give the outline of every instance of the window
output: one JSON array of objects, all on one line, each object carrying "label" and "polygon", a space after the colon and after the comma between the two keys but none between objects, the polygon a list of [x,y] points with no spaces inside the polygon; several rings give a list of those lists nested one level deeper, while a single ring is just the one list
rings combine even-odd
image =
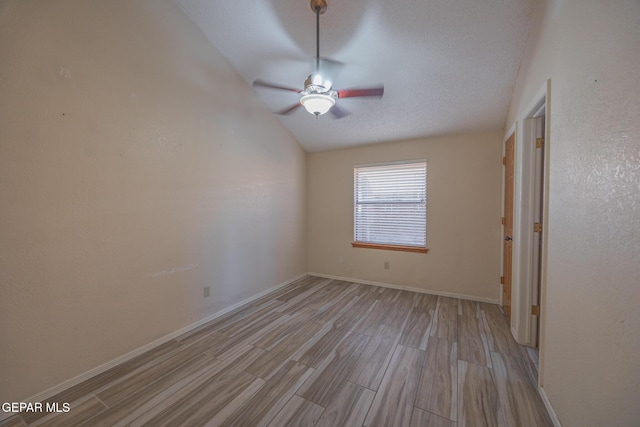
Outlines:
[{"label": "window", "polygon": [[421,252],[427,253],[426,242],[426,160],[361,166],[354,167],[354,247],[363,247]]}]

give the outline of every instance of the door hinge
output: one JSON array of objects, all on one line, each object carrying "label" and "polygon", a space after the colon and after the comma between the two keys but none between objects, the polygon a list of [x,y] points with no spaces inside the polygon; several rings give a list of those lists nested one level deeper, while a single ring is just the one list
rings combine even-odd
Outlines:
[{"label": "door hinge", "polygon": [[506,165],[506,157],[503,157],[502,160],[502,164],[505,165]]},{"label": "door hinge", "polygon": [[531,314],[534,315],[539,316],[540,314],[540,306],[538,305],[533,305],[531,308]]},{"label": "door hinge", "polygon": [[500,283],[503,284],[504,284],[504,276],[501,276],[500,279]]},{"label": "door hinge", "polygon": [[505,223],[505,217],[502,217],[501,220],[501,224],[504,225]]},{"label": "door hinge", "polygon": [[542,232],[542,224],[538,222],[534,223],[534,231],[535,233],[539,233]]},{"label": "door hinge", "polygon": [[543,137],[539,137],[541,138],[536,138],[536,148],[543,148],[544,146],[544,141],[545,141]]}]

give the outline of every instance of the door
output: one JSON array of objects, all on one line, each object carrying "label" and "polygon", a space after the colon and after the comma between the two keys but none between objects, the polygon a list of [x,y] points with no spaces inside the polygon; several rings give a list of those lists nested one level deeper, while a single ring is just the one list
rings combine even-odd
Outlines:
[{"label": "door", "polygon": [[512,252],[513,220],[513,204],[514,182],[514,146],[515,134],[512,134],[505,143],[505,156],[503,160],[505,171],[504,197],[503,240],[503,308],[508,319],[511,320],[512,279]]},{"label": "door", "polygon": [[531,296],[532,308],[531,336],[533,340],[534,347],[538,348],[539,336],[540,310],[540,297],[542,274],[542,264],[543,228],[547,224],[543,224],[544,206],[544,189],[545,185],[544,178],[545,177],[544,170],[545,146],[544,133],[545,129],[544,114],[544,108],[534,120],[535,132],[535,148],[533,193],[534,197],[532,217],[534,222],[532,255],[533,253],[532,268],[533,275],[532,280],[532,292]]}]

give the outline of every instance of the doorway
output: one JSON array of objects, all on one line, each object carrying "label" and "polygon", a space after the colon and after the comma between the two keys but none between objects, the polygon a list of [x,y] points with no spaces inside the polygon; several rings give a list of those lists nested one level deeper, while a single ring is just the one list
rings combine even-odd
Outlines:
[{"label": "doorway", "polygon": [[513,204],[514,182],[514,155],[515,133],[512,133],[505,142],[503,163],[504,167],[504,208],[502,221],[503,227],[503,263],[502,280],[503,288],[502,303],[507,319],[511,322],[512,288],[512,261],[513,243],[512,239],[513,233]]},{"label": "doorway", "polygon": [[527,347],[529,356],[527,365],[534,378],[539,378],[544,366],[544,321],[546,266],[546,244],[548,209],[549,113],[550,80],[517,124],[515,150],[513,243],[512,284],[512,331],[517,341]]},{"label": "doorway", "polygon": [[532,302],[531,342],[532,346],[535,350],[536,360],[539,345],[540,319],[540,296],[542,281],[542,267],[543,227],[547,224],[543,224],[545,184],[544,164],[545,140],[544,136],[545,124],[545,107],[543,106],[541,110],[533,119],[533,124],[536,136],[535,141],[534,170],[533,191],[533,206],[532,213],[534,224],[533,229],[532,256],[533,254],[532,267],[532,285],[531,304]]}]

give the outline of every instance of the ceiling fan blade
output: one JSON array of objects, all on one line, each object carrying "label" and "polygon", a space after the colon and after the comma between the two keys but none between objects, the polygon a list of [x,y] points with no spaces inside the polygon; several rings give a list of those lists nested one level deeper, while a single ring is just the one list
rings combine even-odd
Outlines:
[{"label": "ceiling fan blade", "polygon": [[256,79],[252,84],[252,86],[257,87],[255,86],[274,89],[290,91],[297,93],[301,92],[300,90],[272,83],[260,79]]},{"label": "ceiling fan blade", "polygon": [[321,75],[327,78],[333,82],[335,82],[340,73],[345,66],[346,65],[342,62],[328,58],[322,57],[319,63],[319,71]]},{"label": "ceiling fan blade", "polygon": [[384,93],[384,86],[379,86],[379,87],[359,89],[348,89],[338,90],[338,98],[359,97],[370,97],[368,96],[382,97]]},{"label": "ceiling fan blade", "polygon": [[292,106],[280,111],[277,111],[276,114],[282,115],[286,115],[290,114],[302,105],[299,103],[296,104],[292,105]]},{"label": "ceiling fan blade", "polygon": [[330,110],[330,111],[334,117],[334,118],[339,119],[347,116],[351,114],[350,112],[343,108],[338,106],[339,105],[334,105]]}]

